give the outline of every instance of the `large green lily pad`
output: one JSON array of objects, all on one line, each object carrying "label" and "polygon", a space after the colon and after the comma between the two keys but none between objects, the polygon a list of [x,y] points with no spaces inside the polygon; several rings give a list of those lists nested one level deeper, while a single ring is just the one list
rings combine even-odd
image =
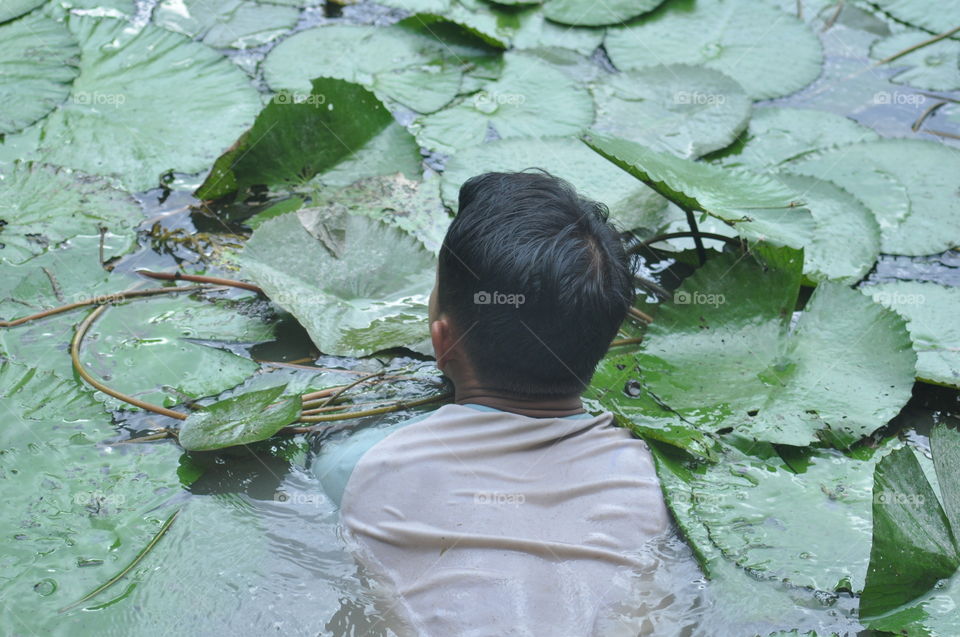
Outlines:
[{"label": "large green lily pad", "polygon": [[461,185],[472,176],[489,171],[517,171],[532,167],[539,167],[570,182],[584,196],[600,201],[608,206],[612,219],[624,229],[646,227],[654,230],[662,224],[666,201],[652,189],[619,169],[576,140],[558,137],[545,137],[536,139],[519,139],[499,140],[463,149],[451,157],[445,167],[441,192],[447,205],[455,210],[458,204],[458,195]]},{"label": "large green lily pad", "polygon": [[241,265],[244,273],[261,287],[272,301],[295,316],[322,352],[336,355],[361,356],[389,348],[403,346],[422,352],[431,352],[426,316],[428,299],[435,277],[435,259],[418,240],[394,226],[364,215],[315,214],[312,209],[306,208],[265,221],[257,228],[241,255]]},{"label": "large green lily pad", "polygon": [[[120,248],[122,253],[131,247],[136,237],[135,228],[142,219],[139,204],[127,193],[113,187],[104,180],[45,165],[18,163],[0,170],[0,262],[20,263],[75,235],[97,235],[101,227],[108,229],[115,235],[127,237],[127,243]],[[104,259],[118,255],[111,250],[116,241],[105,248]]]},{"label": "large green lily pad", "polygon": [[587,26],[601,26],[621,23],[651,10],[661,4],[664,0],[606,0],[600,3],[589,0],[546,0],[543,8],[545,16],[556,22],[572,25]]},{"label": "large green lily pad", "polygon": [[163,0],[154,9],[153,20],[158,25],[191,37],[198,37],[207,45],[218,48],[231,47],[240,49],[259,46],[272,41],[284,34],[298,22],[299,11],[296,7],[246,0],[220,0],[214,4],[206,0]]},{"label": "large green lily pad", "polygon": [[[10,608],[50,616],[101,585],[130,562],[146,546],[173,509],[168,503],[183,491],[177,470],[181,452],[174,444],[142,445],[112,445],[104,443],[118,437],[109,415],[88,390],[67,378],[5,361],[0,364],[0,415],[4,424],[0,432],[0,495],[4,502],[4,514],[0,520],[0,562],[4,564],[0,592],[5,601],[4,623],[12,627]],[[110,595],[122,593],[124,587],[118,586]]]},{"label": "large green lily pad", "polygon": [[809,210],[802,206],[802,198],[780,182],[769,176],[740,169],[725,169],[708,163],[691,161],[658,151],[628,140],[597,134],[591,131],[584,139],[587,145],[612,162],[684,209],[705,212],[732,225],[741,237],[800,248],[810,242],[814,228],[814,222]]},{"label": "large green lily pad", "polygon": [[883,305],[895,311],[906,319],[917,356],[917,378],[922,381],[960,388],[960,323],[957,319],[960,314],[960,288],[943,286],[935,283],[914,281],[898,281],[862,287],[861,291]]},{"label": "large green lily pad", "polygon": [[836,148],[814,158],[792,162],[787,169],[834,182],[862,201],[875,214],[881,230],[881,251],[888,254],[923,255],[938,253],[960,244],[960,199],[957,195],[955,175],[960,174],[960,157],[955,150],[935,142],[906,139],[885,139]]},{"label": "large green lily pad", "polygon": [[313,219],[320,219],[331,214],[359,214],[382,220],[394,225],[415,237],[430,251],[437,255],[452,218],[440,197],[440,180],[438,176],[426,177],[422,182],[408,179],[402,174],[362,179],[344,188],[330,187],[315,191],[311,199],[311,210],[304,212],[301,218],[309,228]]},{"label": "large green lily pad", "polygon": [[246,75],[228,60],[209,48],[182,35],[147,24],[141,30],[130,29],[127,20],[71,15],[68,24],[82,46],[80,73],[74,82],[69,101],[20,136],[4,140],[23,158],[41,158],[51,163],[81,170],[87,173],[115,177],[127,190],[138,191],[157,186],[162,173],[173,170],[190,173],[207,169],[214,159],[251,124],[262,103]]},{"label": "large green lily pad", "polygon": [[243,191],[254,185],[282,186],[301,185],[307,180],[349,158],[389,127],[394,119],[374,95],[360,85],[333,78],[314,79],[312,90],[306,94],[284,92],[276,95],[257,117],[252,127],[225,153],[219,158],[205,181],[196,192],[197,196],[206,199],[218,198],[235,191]]},{"label": "large green lily pad", "polygon": [[279,385],[268,389],[252,391],[214,403],[190,414],[180,427],[178,439],[183,448],[194,451],[207,451],[233,446],[250,444],[271,437],[284,427],[298,419],[301,409],[301,397],[297,395],[280,399],[287,385]]},{"label": "large green lily pad", "polygon": [[[44,15],[37,13],[0,27],[0,101],[4,105],[0,115],[0,134],[15,132],[39,120],[63,102],[70,92],[70,85],[79,72],[77,67],[80,50],[76,38],[64,24]],[[16,11],[26,5],[16,2],[9,8],[6,1],[0,11],[0,23],[4,18],[2,14]]]},{"label": "large green lily pad", "polygon": [[663,305],[647,333],[636,359],[645,385],[659,401],[704,431],[728,430],[758,440],[804,447],[819,438],[844,448],[886,424],[903,406],[911,396],[916,358],[903,318],[839,283],[824,281],[817,287],[793,329],[790,323],[799,290],[802,262],[799,252],[769,248],[763,265],[747,257],[718,253],[683,282],[672,303]]},{"label": "large green lily pad", "polygon": [[707,158],[727,166],[738,166],[760,171],[772,169],[785,162],[811,156],[833,147],[879,139],[878,135],[871,129],[843,116],[824,111],[768,106],[754,109],[745,133],[728,148],[713,154]]},{"label": "large green lily pad", "polygon": [[302,31],[287,39],[271,51],[263,65],[264,77],[272,89],[309,93],[311,80],[317,77],[331,77],[361,84],[380,94],[422,113],[428,113],[441,108],[455,98],[460,88],[462,74],[476,58],[489,57],[494,51],[479,42],[464,44],[459,42],[447,43],[426,32],[402,25],[380,26],[333,24]]},{"label": "large green lily pad", "polygon": [[[960,88],[960,41],[947,39],[923,47],[900,57],[888,64],[892,67],[902,69],[892,77],[891,81],[916,87],[941,91],[948,91]],[[917,31],[894,34],[877,42],[871,47],[870,54],[875,60],[884,59],[930,38],[929,34]]]},{"label": "large green lily pad", "polygon": [[875,451],[865,460],[851,458],[837,451],[823,450],[806,454],[803,472],[795,472],[786,464],[773,459],[733,458],[709,466],[703,474],[692,476],[693,513],[704,522],[712,540],[728,558],[757,575],[823,591],[842,589],[858,592],[863,588],[869,562],[872,521],[873,473],[877,462],[899,444],[895,441]]},{"label": "large green lily pad", "polygon": [[418,119],[413,126],[418,141],[425,147],[447,153],[485,142],[490,127],[501,138],[579,134],[594,120],[594,104],[588,92],[560,71],[537,58],[519,53],[507,53],[501,78],[485,85],[482,90],[439,112]]},{"label": "large green lily pad", "polygon": [[[783,96],[799,90],[819,76],[823,57],[819,39],[801,20],[764,2],[731,2],[723,0],[681,0],[666,2],[654,11],[623,27],[609,28],[604,44],[615,66],[623,71],[661,63],[680,63],[703,66],[721,71],[737,81],[753,99],[762,99]],[[784,61],[789,55],[789,72],[785,72]]]},{"label": "large green lily pad", "polygon": [[592,88],[597,107],[597,118],[593,125],[594,130],[623,138],[688,158],[694,158],[729,145],[746,126],[750,118],[751,100],[737,83],[722,73],[708,68],[676,64],[658,66],[606,76]]}]

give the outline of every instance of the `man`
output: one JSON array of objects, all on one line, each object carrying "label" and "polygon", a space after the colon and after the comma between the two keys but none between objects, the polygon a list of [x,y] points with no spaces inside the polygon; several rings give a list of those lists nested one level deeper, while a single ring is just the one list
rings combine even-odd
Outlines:
[{"label": "man", "polygon": [[449,637],[467,635],[595,635],[608,609],[622,602],[624,574],[639,566],[642,547],[668,530],[668,517],[647,447],[625,429],[615,426],[609,413],[591,417],[579,399],[631,305],[635,293],[629,259],[602,205],[580,197],[568,183],[542,172],[485,173],[468,180],[460,189],[458,213],[448,229],[440,254],[436,282],[430,301],[430,330],[438,366],[455,386],[454,403],[389,427],[362,431],[321,452],[314,467],[330,495],[341,503],[341,529],[362,563],[389,591],[388,610],[411,634]]}]

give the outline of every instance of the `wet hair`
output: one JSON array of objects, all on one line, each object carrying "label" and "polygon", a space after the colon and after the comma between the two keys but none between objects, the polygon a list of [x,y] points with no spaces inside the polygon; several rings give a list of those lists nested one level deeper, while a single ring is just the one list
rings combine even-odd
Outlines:
[{"label": "wet hair", "polygon": [[528,397],[552,397],[582,393],[634,300],[633,269],[618,231],[609,223],[607,206],[578,195],[572,184],[539,169],[516,172],[490,172],[471,177],[460,188],[458,213],[450,225],[439,254],[437,308],[451,319],[480,383],[485,387]]}]

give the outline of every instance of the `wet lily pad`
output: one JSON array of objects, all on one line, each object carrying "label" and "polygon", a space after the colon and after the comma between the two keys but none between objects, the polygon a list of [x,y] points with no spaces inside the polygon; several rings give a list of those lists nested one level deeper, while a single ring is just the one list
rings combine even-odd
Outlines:
[{"label": "wet lily pad", "polygon": [[218,48],[232,47],[241,49],[258,46],[275,40],[295,25],[299,17],[299,11],[296,7],[246,0],[221,0],[215,4],[202,0],[163,0],[154,9],[153,20],[158,25],[191,37],[198,37],[207,45]]},{"label": "wet lily pad", "polygon": [[623,139],[598,134],[591,131],[583,140],[601,155],[684,209],[705,212],[732,225],[739,235],[746,238],[799,248],[810,242],[814,228],[814,221],[808,209],[802,207],[802,197],[770,176],[739,169],[726,169],[707,163],[690,161]]},{"label": "wet lily pad", "polygon": [[485,85],[482,90],[439,112],[421,118],[412,125],[418,140],[424,147],[448,153],[484,142],[491,127],[500,138],[579,134],[592,122],[594,117],[593,101],[587,91],[561,72],[537,58],[517,53],[508,53],[504,55],[505,65],[500,79]]},{"label": "wet lily pad", "polygon": [[871,129],[843,116],[828,112],[805,109],[778,107],[760,107],[753,110],[746,133],[728,148],[714,153],[706,158],[728,166],[738,166],[760,171],[774,168],[786,162],[811,156],[833,147],[880,139],[878,135]]},{"label": "wet lily pad", "polygon": [[641,380],[657,399],[689,422],[706,431],[732,430],[745,438],[804,447],[819,438],[844,448],[886,424],[903,406],[911,396],[916,358],[903,318],[841,284],[825,280],[817,287],[793,329],[790,325],[799,290],[802,261],[797,251],[770,248],[762,264],[747,257],[717,253],[682,283],[672,302],[664,305],[649,328],[636,359],[643,374]]},{"label": "wet lily pad", "polygon": [[50,616],[103,583],[132,560],[152,538],[172,509],[166,504],[186,487],[176,473],[182,451],[173,444],[111,446],[105,442],[118,437],[108,412],[92,397],[92,393],[73,380],[6,361],[0,364],[0,416],[5,424],[0,433],[0,495],[3,499],[5,513],[0,520],[0,560],[5,565],[0,591],[7,603]]},{"label": "wet lily pad", "polygon": [[[70,91],[71,84],[79,72],[77,67],[80,50],[76,38],[64,24],[38,13],[0,27],[0,100],[4,105],[0,115],[0,135],[17,131],[39,120],[65,101]],[[0,23],[4,20],[4,13],[15,12],[22,8],[27,11],[30,3],[15,2],[10,7],[6,1],[0,11]]]},{"label": "wet lily pad", "polygon": [[563,24],[587,26],[595,26],[610,25],[625,22],[629,19],[647,12],[662,4],[664,0],[607,0],[601,3],[597,3],[590,0],[546,0],[543,8],[545,16],[552,20]]},{"label": "wet lily pad", "polygon": [[280,398],[287,385],[280,385],[271,388],[249,392],[214,403],[190,414],[180,427],[178,440],[185,449],[193,451],[208,451],[233,446],[250,444],[270,437],[299,418],[302,400],[299,395]]},{"label": "wet lily pad", "polygon": [[416,239],[393,225],[362,215],[317,215],[308,208],[267,220],[258,227],[241,255],[242,271],[260,286],[274,303],[293,314],[306,329],[316,346],[326,354],[362,356],[381,350],[402,346],[429,353],[431,349],[426,318],[428,298],[435,278],[435,258]]},{"label": "wet lily pad", "polygon": [[804,249],[804,273],[814,280],[830,279],[854,283],[867,274],[876,262],[880,251],[880,228],[872,212],[852,195],[831,182],[801,175],[795,175],[784,172],[777,175],[777,179],[795,192],[802,193],[805,207],[810,210],[816,225],[816,231]]},{"label": "wet lily pad", "polygon": [[[609,28],[604,44],[615,66],[621,70],[629,70],[660,63],[700,65],[721,71],[738,82],[753,99],[762,99],[783,96],[799,90],[819,76],[823,57],[819,38],[798,18],[763,2],[727,2],[723,0],[669,1],[654,11],[625,26]],[[784,72],[784,54],[789,50],[789,72]]]},{"label": "wet lily pad", "polygon": [[608,162],[578,141],[559,137],[547,137],[536,139],[520,139],[500,140],[464,149],[452,156],[445,166],[441,193],[447,205],[456,210],[460,186],[472,176],[489,171],[517,171],[532,167],[540,167],[572,183],[583,195],[602,202],[609,207],[611,218],[624,229],[644,227],[655,228],[661,225],[666,201],[653,190]]},{"label": "wet lily pad", "polygon": [[927,382],[960,388],[960,323],[956,320],[960,313],[960,288],[943,286],[935,283],[912,281],[899,281],[862,287],[861,291],[877,302],[895,311],[906,319],[917,355],[917,379]]},{"label": "wet lily pad", "polygon": [[[121,249],[121,253],[127,251],[134,243],[136,236],[135,228],[142,219],[139,203],[127,193],[113,187],[105,180],[42,164],[19,163],[0,169],[0,262],[20,263],[75,235],[97,235],[101,227],[111,230],[114,235],[127,237],[127,243]],[[114,242],[105,248],[104,259],[118,255],[113,250]]]},{"label": "wet lily pad", "polygon": [[[955,538],[951,523],[911,449],[902,449],[892,453],[876,467],[873,537],[870,565],[860,605],[861,617],[869,618],[886,613],[914,600],[933,587],[939,580],[951,577],[960,565],[960,557]],[[954,460],[960,452],[960,435],[940,424],[931,433],[931,441],[938,440],[939,445],[935,452],[944,452]],[[936,466],[942,494],[954,504],[956,496],[948,490],[960,486],[957,466],[947,466],[941,462]]]},{"label": "wet lily pad", "polygon": [[[385,27],[336,24],[321,26],[302,31],[285,40],[270,52],[263,64],[264,77],[271,88],[309,94],[311,80],[317,77],[331,77],[361,84],[381,95],[394,100],[419,112],[428,113],[441,108],[455,98],[460,88],[462,74],[474,58],[490,56],[493,50],[479,42],[469,44],[447,43],[419,30],[401,25]],[[350,51],[350,55],[344,56],[343,51]]]},{"label": "wet lily pad", "polygon": [[722,73],[708,68],[675,64],[657,66],[606,76],[592,88],[597,108],[597,118],[593,125],[594,130],[633,141],[686,158],[694,158],[729,145],[746,126],[750,118],[751,100],[737,83]]},{"label": "wet lily pad", "polygon": [[216,162],[207,178],[196,192],[197,197],[208,199],[218,198],[236,191],[243,191],[254,185],[281,186],[301,185],[318,173],[332,168],[372,141],[393,122],[393,118],[373,94],[359,85],[332,78],[314,79],[312,90],[306,94],[284,92],[276,95],[257,117],[252,127]]},{"label": "wet lily pad", "polygon": [[[898,58],[888,64],[893,68],[903,68],[892,77],[891,81],[916,87],[942,91],[948,91],[960,88],[960,41],[950,39],[946,39],[924,47]],[[878,41],[871,47],[870,54],[875,60],[884,59],[930,38],[929,34],[917,31],[896,34]]]},{"label": "wet lily pad", "polygon": [[817,157],[792,162],[787,170],[829,180],[842,187],[863,202],[875,214],[881,230],[881,251],[885,253],[917,256],[938,253],[960,244],[960,199],[956,193],[956,182],[953,176],[960,173],[960,156],[954,150],[936,142],[906,139],[885,139],[836,148]]},{"label": "wet lily pad", "polygon": [[361,179],[344,188],[329,187],[313,192],[310,209],[300,216],[308,228],[314,219],[321,219],[330,215],[358,214],[385,221],[403,230],[419,240],[430,251],[437,255],[452,218],[440,197],[440,179],[436,176],[425,178],[422,182],[408,179],[402,174]]},{"label": "wet lily pad", "polygon": [[837,451],[825,450],[806,453],[804,470],[798,473],[781,461],[750,458],[729,458],[708,467],[704,473],[692,478],[693,513],[704,522],[712,540],[728,558],[759,577],[771,578],[822,591],[849,590],[856,593],[863,589],[870,556],[874,467],[899,442],[874,451],[870,460],[852,459]]},{"label": "wet lily pad", "polygon": [[131,30],[126,20],[71,15],[68,24],[83,48],[79,75],[74,82],[69,101],[32,128],[24,130],[22,140],[4,139],[5,145],[12,143],[21,157],[36,158],[93,174],[115,177],[127,190],[138,191],[157,186],[162,173],[172,170],[190,173],[204,170],[252,122],[262,103],[246,75],[228,60],[202,44],[189,41],[185,36],[147,24],[140,30]]}]

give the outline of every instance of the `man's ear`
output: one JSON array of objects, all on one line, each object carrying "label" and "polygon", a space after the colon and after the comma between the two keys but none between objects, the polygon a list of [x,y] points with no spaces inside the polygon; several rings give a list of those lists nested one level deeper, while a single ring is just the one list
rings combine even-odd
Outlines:
[{"label": "man's ear", "polygon": [[447,363],[454,354],[453,349],[456,342],[452,325],[444,314],[430,323],[431,339],[438,367],[442,372]]}]

